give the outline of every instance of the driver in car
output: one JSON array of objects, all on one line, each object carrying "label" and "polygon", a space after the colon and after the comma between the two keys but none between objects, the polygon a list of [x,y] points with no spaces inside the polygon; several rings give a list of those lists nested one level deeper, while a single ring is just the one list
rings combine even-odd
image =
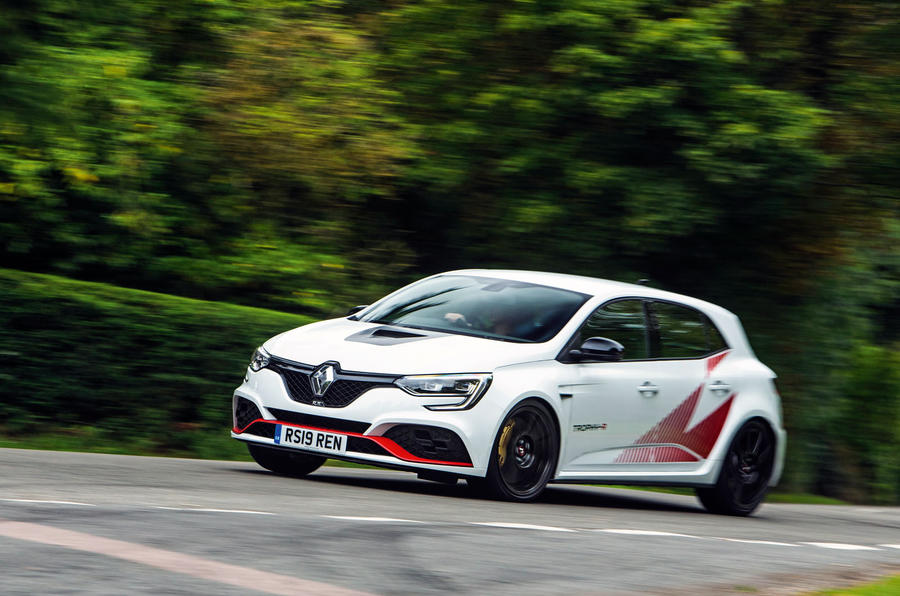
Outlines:
[{"label": "driver in car", "polygon": [[521,320],[513,309],[495,304],[483,314],[474,321],[470,322],[463,313],[449,312],[444,315],[445,320],[457,326],[473,328],[493,334],[507,337],[515,335],[517,331],[528,332],[533,324],[529,321]]}]

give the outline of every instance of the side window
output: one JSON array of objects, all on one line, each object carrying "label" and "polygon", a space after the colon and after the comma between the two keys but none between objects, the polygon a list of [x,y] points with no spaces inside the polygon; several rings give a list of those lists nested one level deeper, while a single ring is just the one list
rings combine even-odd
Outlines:
[{"label": "side window", "polygon": [[723,349],[726,345],[719,332],[707,317],[695,309],[670,303],[653,302],[651,308],[658,332],[660,352],[657,357],[666,358],[696,358]]},{"label": "side window", "polygon": [[591,337],[604,337],[617,341],[623,345],[625,349],[623,356],[624,360],[648,359],[647,342],[647,331],[642,300],[622,300],[607,304],[595,311],[581,328],[579,345]]},{"label": "side window", "polygon": [[704,323],[705,321],[708,336],[709,350],[711,352],[716,352],[724,349],[728,347],[728,345],[715,325],[709,318],[703,315]]}]

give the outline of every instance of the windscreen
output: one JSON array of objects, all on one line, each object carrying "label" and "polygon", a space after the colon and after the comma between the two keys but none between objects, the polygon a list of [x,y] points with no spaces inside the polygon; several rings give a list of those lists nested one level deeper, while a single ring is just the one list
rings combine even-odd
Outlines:
[{"label": "windscreen", "polygon": [[543,342],[553,338],[590,296],[582,293],[518,281],[462,275],[445,275],[425,280],[407,287],[361,316],[362,321],[476,336],[500,340],[522,342]]}]

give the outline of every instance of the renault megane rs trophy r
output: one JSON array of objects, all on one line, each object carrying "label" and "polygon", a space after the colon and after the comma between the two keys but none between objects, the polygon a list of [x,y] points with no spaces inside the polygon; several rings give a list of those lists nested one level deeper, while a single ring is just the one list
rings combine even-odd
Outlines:
[{"label": "renault megane rs trophy r", "polygon": [[279,474],[302,476],[315,471],[328,457],[414,471],[425,479],[463,479],[496,497],[517,501],[536,499],[548,483],[615,483],[696,487],[699,498],[709,511],[737,515],[751,514],[781,475],[786,439],[774,373],[755,357],[737,317],[725,309],[700,300],[644,286],[569,275],[519,271],[465,270],[435,275],[402,288],[371,305],[354,309],[348,317],[314,323],[274,336],[254,352],[244,382],[233,392],[234,438],[245,441],[259,465]]}]

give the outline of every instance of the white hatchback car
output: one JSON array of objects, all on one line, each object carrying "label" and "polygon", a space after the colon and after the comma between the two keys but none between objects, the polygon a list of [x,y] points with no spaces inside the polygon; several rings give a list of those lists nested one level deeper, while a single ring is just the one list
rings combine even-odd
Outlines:
[{"label": "white hatchback car", "polygon": [[354,308],[350,316],[311,324],[274,336],[255,352],[243,383],[233,392],[234,438],[247,442],[251,454],[261,466],[278,473],[303,476],[318,468],[328,457],[416,471],[422,478],[456,481],[459,477],[497,497],[520,501],[535,499],[549,482],[693,486],[710,511],[741,515],[750,514],[780,477],[786,442],[774,373],[755,358],[737,317],[725,309],[700,300],[643,286],[569,275],[504,270],[464,270],[435,275],[402,288],[370,306]]}]

